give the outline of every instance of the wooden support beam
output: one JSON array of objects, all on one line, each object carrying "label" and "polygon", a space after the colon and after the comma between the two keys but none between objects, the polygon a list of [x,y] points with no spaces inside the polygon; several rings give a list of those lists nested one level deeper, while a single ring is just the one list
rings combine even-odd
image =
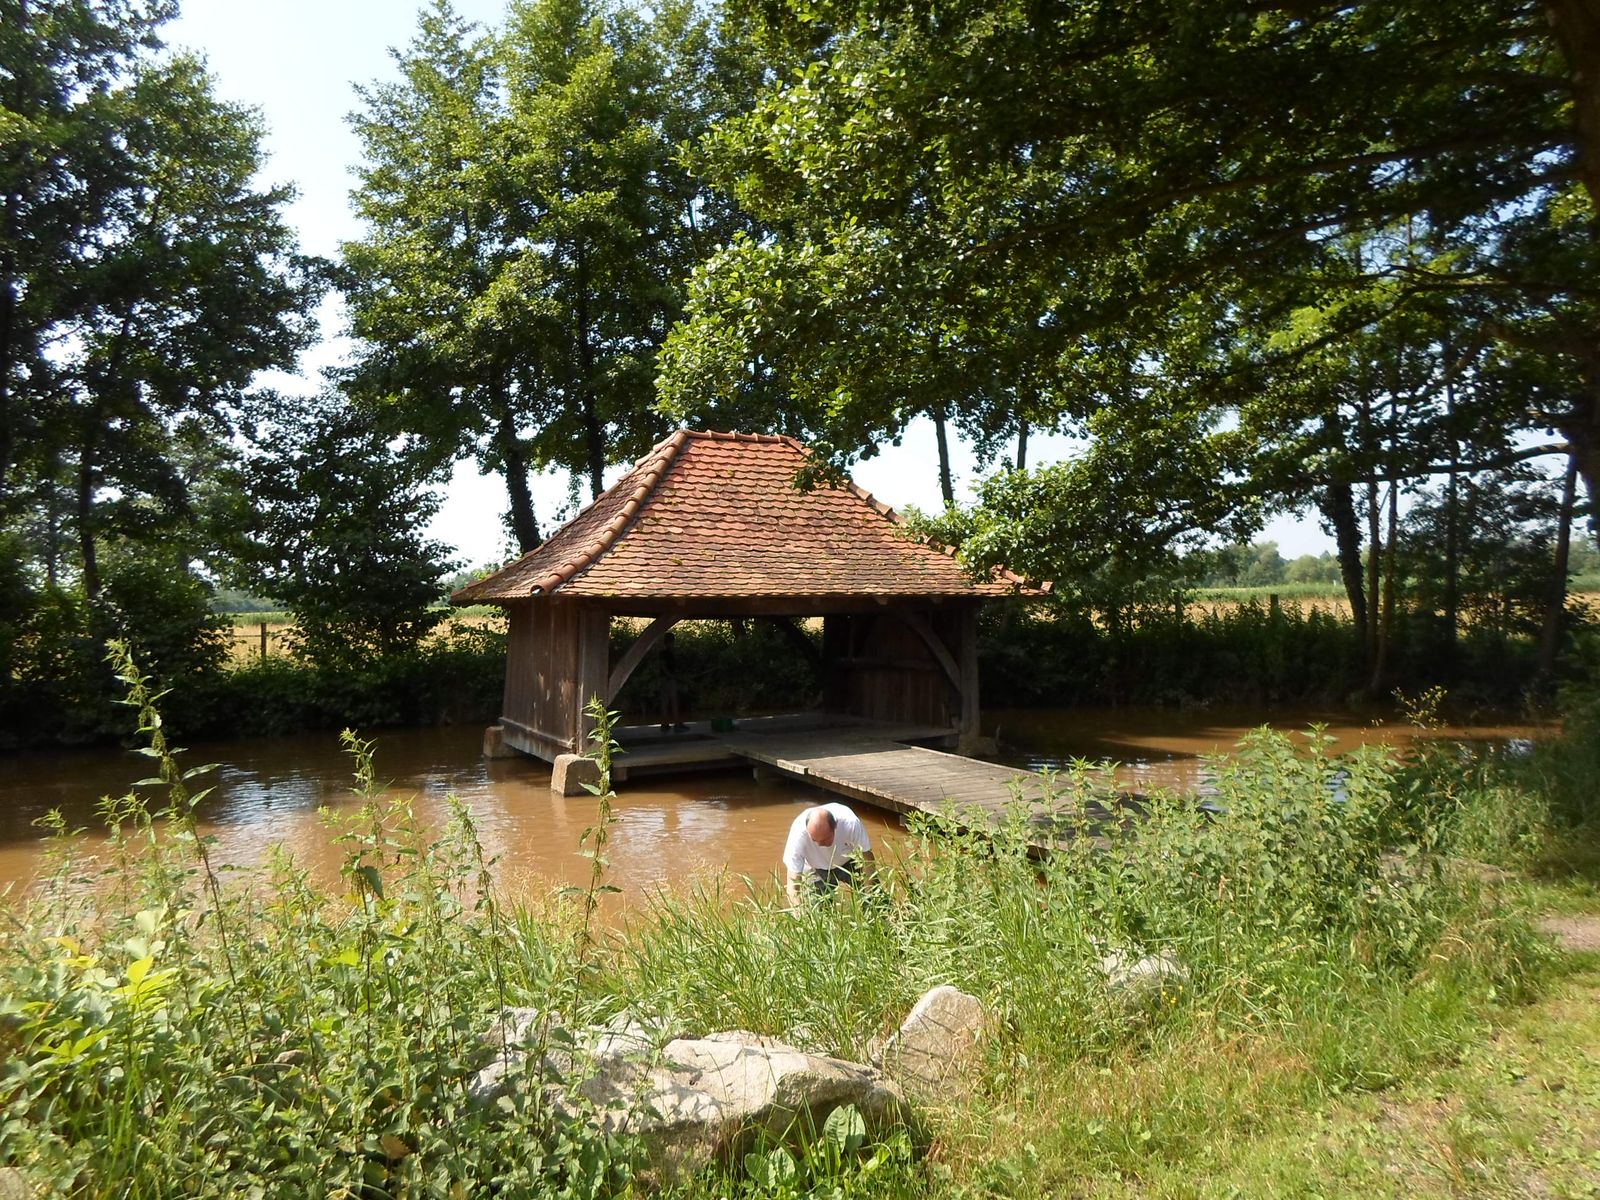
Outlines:
[{"label": "wooden support beam", "polygon": [[960,694],[960,708],[957,747],[959,753],[975,754],[980,734],[978,639],[978,605],[970,605],[961,613],[959,626]]},{"label": "wooden support beam", "polygon": [[950,685],[959,696],[962,689],[962,674],[953,656],[927,618],[917,611],[908,609],[896,609],[894,615],[921,638],[943,670]]},{"label": "wooden support beam", "polygon": [[632,674],[647,656],[681,618],[677,616],[661,616],[652,621],[624,653],[610,673],[605,694],[605,701],[610,706]]}]

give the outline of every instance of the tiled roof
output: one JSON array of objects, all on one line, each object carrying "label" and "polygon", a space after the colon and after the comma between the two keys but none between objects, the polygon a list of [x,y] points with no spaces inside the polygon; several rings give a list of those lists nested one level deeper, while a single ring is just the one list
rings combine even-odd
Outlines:
[{"label": "tiled roof", "polygon": [[653,448],[631,471],[537,548],[497,572],[453,594],[455,603],[503,602],[550,594],[635,599],[667,599],[844,596],[961,596],[1037,592],[1016,576],[1000,570],[987,582],[973,583],[949,551],[909,537],[898,514],[853,484],[799,491],[793,479],[808,460],[803,445],[789,437],[680,430]]}]

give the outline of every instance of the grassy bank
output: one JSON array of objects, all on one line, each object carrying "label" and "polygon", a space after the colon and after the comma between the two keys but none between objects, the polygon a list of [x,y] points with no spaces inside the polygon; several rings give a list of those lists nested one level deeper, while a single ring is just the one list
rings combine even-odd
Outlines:
[{"label": "grassy bank", "polygon": [[[171,782],[172,812],[153,818],[132,799],[107,803],[112,838],[93,853],[62,830],[50,880],[0,940],[6,1055],[0,1154],[44,1194],[89,1196],[256,1195],[339,1196],[612,1195],[648,1187],[634,1148],[560,1117],[526,1084],[502,1105],[475,1105],[465,1081],[494,1054],[481,1039],[503,1004],[533,1005],[587,1023],[627,1011],[688,1032],[733,1028],[804,1038],[814,1049],[856,1058],[932,984],[952,982],[980,996],[997,1018],[980,1078],[967,1102],[921,1112],[917,1128],[889,1134],[858,1157],[803,1159],[791,1174],[712,1174],[678,1185],[684,1196],[1228,1194],[1226,1149],[1303,1136],[1308,1116],[1414,1094],[1551,988],[1551,957],[1529,921],[1541,897],[1519,879],[1570,870],[1594,825],[1595,712],[1578,708],[1569,737],[1518,763],[1470,762],[1442,755],[1406,764],[1369,750],[1336,765],[1305,739],[1254,738],[1218,775],[1220,818],[1166,801],[1134,832],[1033,863],[1020,826],[980,839],[950,824],[924,823],[868,903],[841,899],[789,914],[772,894],[744,898],[741,887],[664,897],[626,931],[594,924],[595,891],[513,911],[498,903],[470,812],[457,805],[447,830],[421,829],[405,798],[376,795],[366,746],[354,743],[353,770],[367,796],[362,818],[343,833],[345,894],[323,894],[288,860],[249,880],[234,875],[193,834],[201,777],[185,780],[145,709],[158,771]],[[1184,980],[1132,1000],[1109,991],[1099,963],[1107,952],[1168,954],[1184,965]],[[603,855],[604,808],[589,843]],[[1079,793],[1062,779],[1063,808]]]}]

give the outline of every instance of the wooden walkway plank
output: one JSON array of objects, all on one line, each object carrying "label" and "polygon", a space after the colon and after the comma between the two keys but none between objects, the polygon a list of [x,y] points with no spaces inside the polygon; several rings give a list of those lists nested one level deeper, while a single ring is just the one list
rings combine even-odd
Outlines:
[{"label": "wooden walkway plank", "polygon": [[967,818],[980,811],[991,826],[1000,824],[1019,804],[1031,826],[1030,841],[1041,852],[1081,833],[1099,837],[1109,824],[1124,824],[1141,810],[1135,798],[1097,791],[1092,796],[1053,794],[1049,782],[1039,773],[906,743],[948,735],[949,730],[844,718],[819,723],[814,715],[744,720],[731,732],[713,731],[706,723],[694,723],[680,731],[661,736],[648,726],[624,730],[626,753],[618,759],[619,777],[631,770],[749,762],[763,766],[841,796],[902,814],[921,812]]},{"label": "wooden walkway plank", "polygon": [[1044,777],[1025,770],[969,758],[852,731],[852,735],[820,734],[731,734],[721,740],[735,753],[822,788],[899,812],[957,813],[980,809],[996,821],[1019,802],[1033,815],[1048,810]]}]

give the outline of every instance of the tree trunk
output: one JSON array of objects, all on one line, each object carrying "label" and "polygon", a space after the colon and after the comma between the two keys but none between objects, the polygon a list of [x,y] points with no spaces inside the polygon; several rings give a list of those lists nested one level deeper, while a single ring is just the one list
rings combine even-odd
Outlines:
[{"label": "tree trunk", "polygon": [[1593,0],[1546,0],[1546,11],[1567,64],[1573,102],[1573,124],[1578,144],[1578,174],[1589,194],[1594,211],[1600,215],[1600,6]]},{"label": "tree trunk", "polygon": [[1364,646],[1367,640],[1366,621],[1366,599],[1363,581],[1363,566],[1361,558],[1362,540],[1350,484],[1330,483],[1325,487],[1319,500],[1319,508],[1332,530],[1335,538],[1337,558],[1358,641]]},{"label": "tree trunk", "polygon": [[605,462],[605,443],[603,426],[599,418],[594,388],[594,362],[589,327],[587,261],[584,244],[581,239],[576,243],[577,287],[577,331],[580,366],[585,461],[591,488],[591,500],[602,493]]},{"label": "tree trunk", "polygon": [[1565,420],[1560,423],[1560,431],[1568,442],[1570,458],[1581,476],[1589,503],[1591,535],[1600,543],[1600,374],[1583,380],[1586,392],[1574,398],[1574,403]]},{"label": "tree trunk", "polygon": [[94,498],[97,416],[91,411],[79,449],[77,491],[76,524],[81,553],[82,583],[85,596],[92,606],[100,600],[101,582],[98,571],[93,505]]},{"label": "tree trunk", "polygon": [[939,477],[941,492],[946,509],[953,508],[955,504],[944,406],[940,404],[932,413],[935,429],[939,463]]},{"label": "tree trunk", "polygon": [[1445,644],[1444,655],[1447,674],[1453,678],[1458,655],[1459,617],[1459,589],[1460,561],[1459,462],[1460,450],[1455,428],[1454,364],[1449,361],[1449,345],[1445,347],[1446,361],[1445,391],[1447,428],[1449,433],[1450,457],[1445,496],[1445,564],[1444,596]]},{"label": "tree trunk", "polygon": [[[8,249],[0,263],[0,510],[3,510],[9,491],[11,467],[16,453],[16,424],[11,384],[15,369],[15,332],[17,300],[14,277],[16,256]],[[13,223],[12,211],[16,196],[7,196],[6,215],[0,237],[10,242]]]},{"label": "tree trunk", "polygon": [[541,544],[529,478],[528,459],[517,432],[509,404],[502,394],[496,394],[500,409],[497,433],[498,450],[503,466],[509,498],[512,529],[521,553],[527,553]]},{"label": "tree trunk", "polygon": [[[0,219],[0,245],[5,249],[0,261],[0,512],[4,508],[10,489],[11,468],[16,454],[17,418],[12,388],[19,343],[17,327],[19,300],[15,246],[19,231],[22,194],[18,189],[23,184],[21,179],[6,195],[3,215]],[[23,111],[26,95],[24,82],[19,71],[8,107],[25,119],[32,114]],[[26,31],[29,20],[28,4],[17,4],[14,14],[18,32]],[[25,163],[26,151],[13,149],[12,153]],[[16,178],[23,174],[18,170],[7,172]]]},{"label": "tree trunk", "polygon": [[1392,645],[1397,602],[1398,540],[1398,483],[1390,482],[1387,507],[1388,513],[1381,615],[1368,691],[1375,697],[1385,691],[1388,655]]},{"label": "tree trunk", "polygon": [[[1546,0],[1545,10],[1566,63],[1573,104],[1572,119],[1577,145],[1577,174],[1590,196],[1593,215],[1590,225],[1595,240],[1600,243],[1600,5],[1594,0]],[[1600,542],[1600,417],[1600,369],[1592,361],[1585,366],[1584,392],[1569,422],[1563,422],[1561,430],[1571,445],[1589,502],[1591,534]]]},{"label": "tree trunk", "polygon": [[58,453],[52,450],[47,460],[46,474],[44,480],[45,520],[45,565],[47,586],[52,590],[58,588],[62,553],[62,532],[63,516],[61,498],[61,466]]},{"label": "tree trunk", "polygon": [[1576,460],[1570,456],[1565,476],[1559,517],[1551,587],[1544,617],[1538,662],[1538,676],[1546,682],[1553,677],[1563,629],[1568,580],[1571,526],[1575,502],[1577,471]]},{"label": "tree trunk", "polygon": [[1025,419],[1019,422],[1015,463],[1015,470],[1022,471],[1026,469],[1028,440],[1029,434],[1029,423]]}]

